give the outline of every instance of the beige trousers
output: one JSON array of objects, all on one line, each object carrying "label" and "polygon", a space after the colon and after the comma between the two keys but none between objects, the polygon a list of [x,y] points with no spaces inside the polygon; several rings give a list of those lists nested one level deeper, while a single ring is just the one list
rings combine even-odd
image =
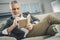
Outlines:
[{"label": "beige trousers", "polygon": [[51,15],[46,16],[43,20],[34,26],[32,30],[28,33],[27,37],[29,37],[40,36],[44,35],[46,32],[48,27],[49,27],[48,32],[49,34],[49,32],[52,33],[53,31],[51,25],[54,24],[60,24],[60,19],[55,16],[50,14]]}]

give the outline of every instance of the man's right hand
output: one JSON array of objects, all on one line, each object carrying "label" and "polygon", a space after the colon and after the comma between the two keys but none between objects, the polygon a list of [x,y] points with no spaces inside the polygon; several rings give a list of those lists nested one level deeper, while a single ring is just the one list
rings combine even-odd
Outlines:
[{"label": "man's right hand", "polygon": [[13,26],[17,26],[19,21],[20,21],[20,17],[17,17],[14,19]]},{"label": "man's right hand", "polygon": [[14,20],[12,25],[8,28],[7,29],[8,34],[9,33],[18,25],[18,21],[20,21],[20,17],[16,17]]}]

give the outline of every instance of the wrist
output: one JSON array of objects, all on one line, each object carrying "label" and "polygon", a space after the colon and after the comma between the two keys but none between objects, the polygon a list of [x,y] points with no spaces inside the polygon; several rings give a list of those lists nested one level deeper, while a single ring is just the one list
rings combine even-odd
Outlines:
[{"label": "wrist", "polygon": [[33,22],[32,26],[36,25],[34,24]]},{"label": "wrist", "polygon": [[12,24],[13,27],[17,26],[13,24]]}]

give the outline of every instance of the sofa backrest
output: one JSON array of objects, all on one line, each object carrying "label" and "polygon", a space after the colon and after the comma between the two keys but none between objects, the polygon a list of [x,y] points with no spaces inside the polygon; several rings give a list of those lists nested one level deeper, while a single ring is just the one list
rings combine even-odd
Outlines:
[{"label": "sofa backrest", "polygon": [[54,13],[50,13],[42,14],[32,15],[35,17],[39,19],[40,21],[44,19],[47,15],[52,14],[60,18],[60,12],[56,12]]}]

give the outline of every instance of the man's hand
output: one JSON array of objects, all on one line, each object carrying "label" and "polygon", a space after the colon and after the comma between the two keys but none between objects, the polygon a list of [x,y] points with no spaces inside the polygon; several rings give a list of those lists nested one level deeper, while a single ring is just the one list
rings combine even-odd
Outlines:
[{"label": "man's hand", "polygon": [[19,21],[20,21],[20,17],[17,17],[14,19],[13,26],[17,26]]},{"label": "man's hand", "polygon": [[10,33],[18,24],[19,19],[20,21],[20,17],[16,17],[14,20],[13,24],[9,27],[7,28],[7,32]]},{"label": "man's hand", "polygon": [[28,24],[26,28],[26,29],[31,30],[32,30],[32,29],[34,25],[32,24]]},{"label": "man's hand", "polygon": [[13,24],[9,27],[7,28],[7,32],[10,33],[18,24],[19,19],[20,21],[20,17],[16,17],[13,22]]}]

